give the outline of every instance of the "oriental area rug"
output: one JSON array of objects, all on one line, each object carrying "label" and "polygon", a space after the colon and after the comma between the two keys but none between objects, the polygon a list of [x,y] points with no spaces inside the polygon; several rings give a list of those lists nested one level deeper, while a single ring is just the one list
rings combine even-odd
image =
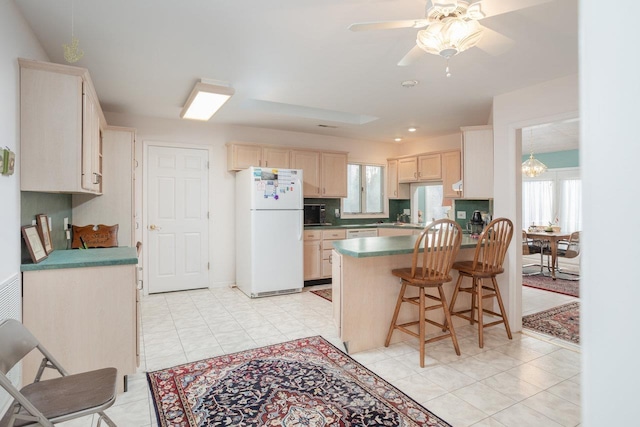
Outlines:
[{"label": "oriental area rug", "polygon": [[317,290],[311,291],[311,292],[329,301],[332,301],[332,289],[327,289]]},{"label": "oriental area rug", "polygon": [[529,329],[564,340],[579,344],[579,302],[572,302],[551,309],[525,316],[522,319],[523,327]]},{"label": "oriental area rug", "polygon": [[554,281],[551,277],[539,275],[534,275],[532,276],[522,276],[522,282],[523,286],[526,286],[572,296],[579,297],[579,281],[565,280],[559,278]]},{"label": "oriental area rug", "polygon": [[315,336],[213,358],[147,373],[159,427],[225,426],[281,426],[288,427],[309,426],[451,426],[322,338]]}]

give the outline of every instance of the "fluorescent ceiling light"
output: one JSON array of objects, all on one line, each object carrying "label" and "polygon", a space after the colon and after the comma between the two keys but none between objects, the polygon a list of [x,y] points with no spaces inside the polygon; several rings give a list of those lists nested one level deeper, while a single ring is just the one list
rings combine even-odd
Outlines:
[{"label": "fluorescent ceiling light", "polygon": [[181,118],[200,120],[206,121],[210,119],[235,92],[233,88],[226,86],[211,84],[202,82],[198,82],[190,94],[180,115]]}]

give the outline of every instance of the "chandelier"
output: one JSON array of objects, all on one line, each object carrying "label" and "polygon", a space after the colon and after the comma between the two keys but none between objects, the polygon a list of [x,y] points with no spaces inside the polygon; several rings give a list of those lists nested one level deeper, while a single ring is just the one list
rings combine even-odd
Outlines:
[{"label": "chandelier", "polygon": [[531,177],[536,177],[547,171],[547,166],[538,160],[534,158],[533,147],[533,130],[531,130],[530,145],[530,156],[527,160],[522,163],[522,174]]},{"label": "chandelier", "polygon": [[447,60],[446,75],[450,76],[448,61],[452,57],[476,45],[481,40],[483,28],[477,21],[485,16],[480,7],[480,1],[473,2],[450,0],[434,0],[427,3],[427,18],[430,22],[427,28],[418,32],[416,43],[420,48],[429,53],[442,56]]}]

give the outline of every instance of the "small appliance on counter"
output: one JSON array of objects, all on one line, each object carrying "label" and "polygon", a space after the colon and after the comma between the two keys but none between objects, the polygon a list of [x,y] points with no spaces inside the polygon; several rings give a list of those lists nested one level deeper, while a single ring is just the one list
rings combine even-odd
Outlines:
[{"label": "small appliance on counter", "polygon": [[472,214],[471,220],[467,224],[467,228],[470,233],[472,238],[478,238],[482,232],[484,228],[485,223],[481,213],[479,210],[475,210]]},{"label": "small appliance on counter", "polygon": [[304,225],[322,225],[326,224],[326,204],[304,204]]}]

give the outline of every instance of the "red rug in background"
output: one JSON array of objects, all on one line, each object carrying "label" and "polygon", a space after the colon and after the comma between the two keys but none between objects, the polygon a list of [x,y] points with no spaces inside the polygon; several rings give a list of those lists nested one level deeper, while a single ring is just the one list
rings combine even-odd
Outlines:
[{"label": "red rug in background", "polygon": [[579,344],[579,302],[574,302],[562,305],[551,309],[525,316],[522,319],[523,327],[529,329],[557,338]]},{"label": "red rug in background", "polygon": [[307,426],[363,426],[414,427],[423,426],[442,427],[451,426],[387,382],[320,337],[316,336],[221,356],[147,373],[159,427],[240,426],[252,427],[267,426],[296,427]]},{"label": "red rug in background", "polygon": [[532,276],[522,276],[522,282],[523,286],[526,286],[572,296],[579,297],[579,281],[564,280],[559,278],[554,281],[551,277],[539,275],[534,275]]},{"label": "red rug in background", "polygon": [[316,290],[310,292],[313,293],[329,301],[332,301],[332,289],[324,289],[320,290]]}]

